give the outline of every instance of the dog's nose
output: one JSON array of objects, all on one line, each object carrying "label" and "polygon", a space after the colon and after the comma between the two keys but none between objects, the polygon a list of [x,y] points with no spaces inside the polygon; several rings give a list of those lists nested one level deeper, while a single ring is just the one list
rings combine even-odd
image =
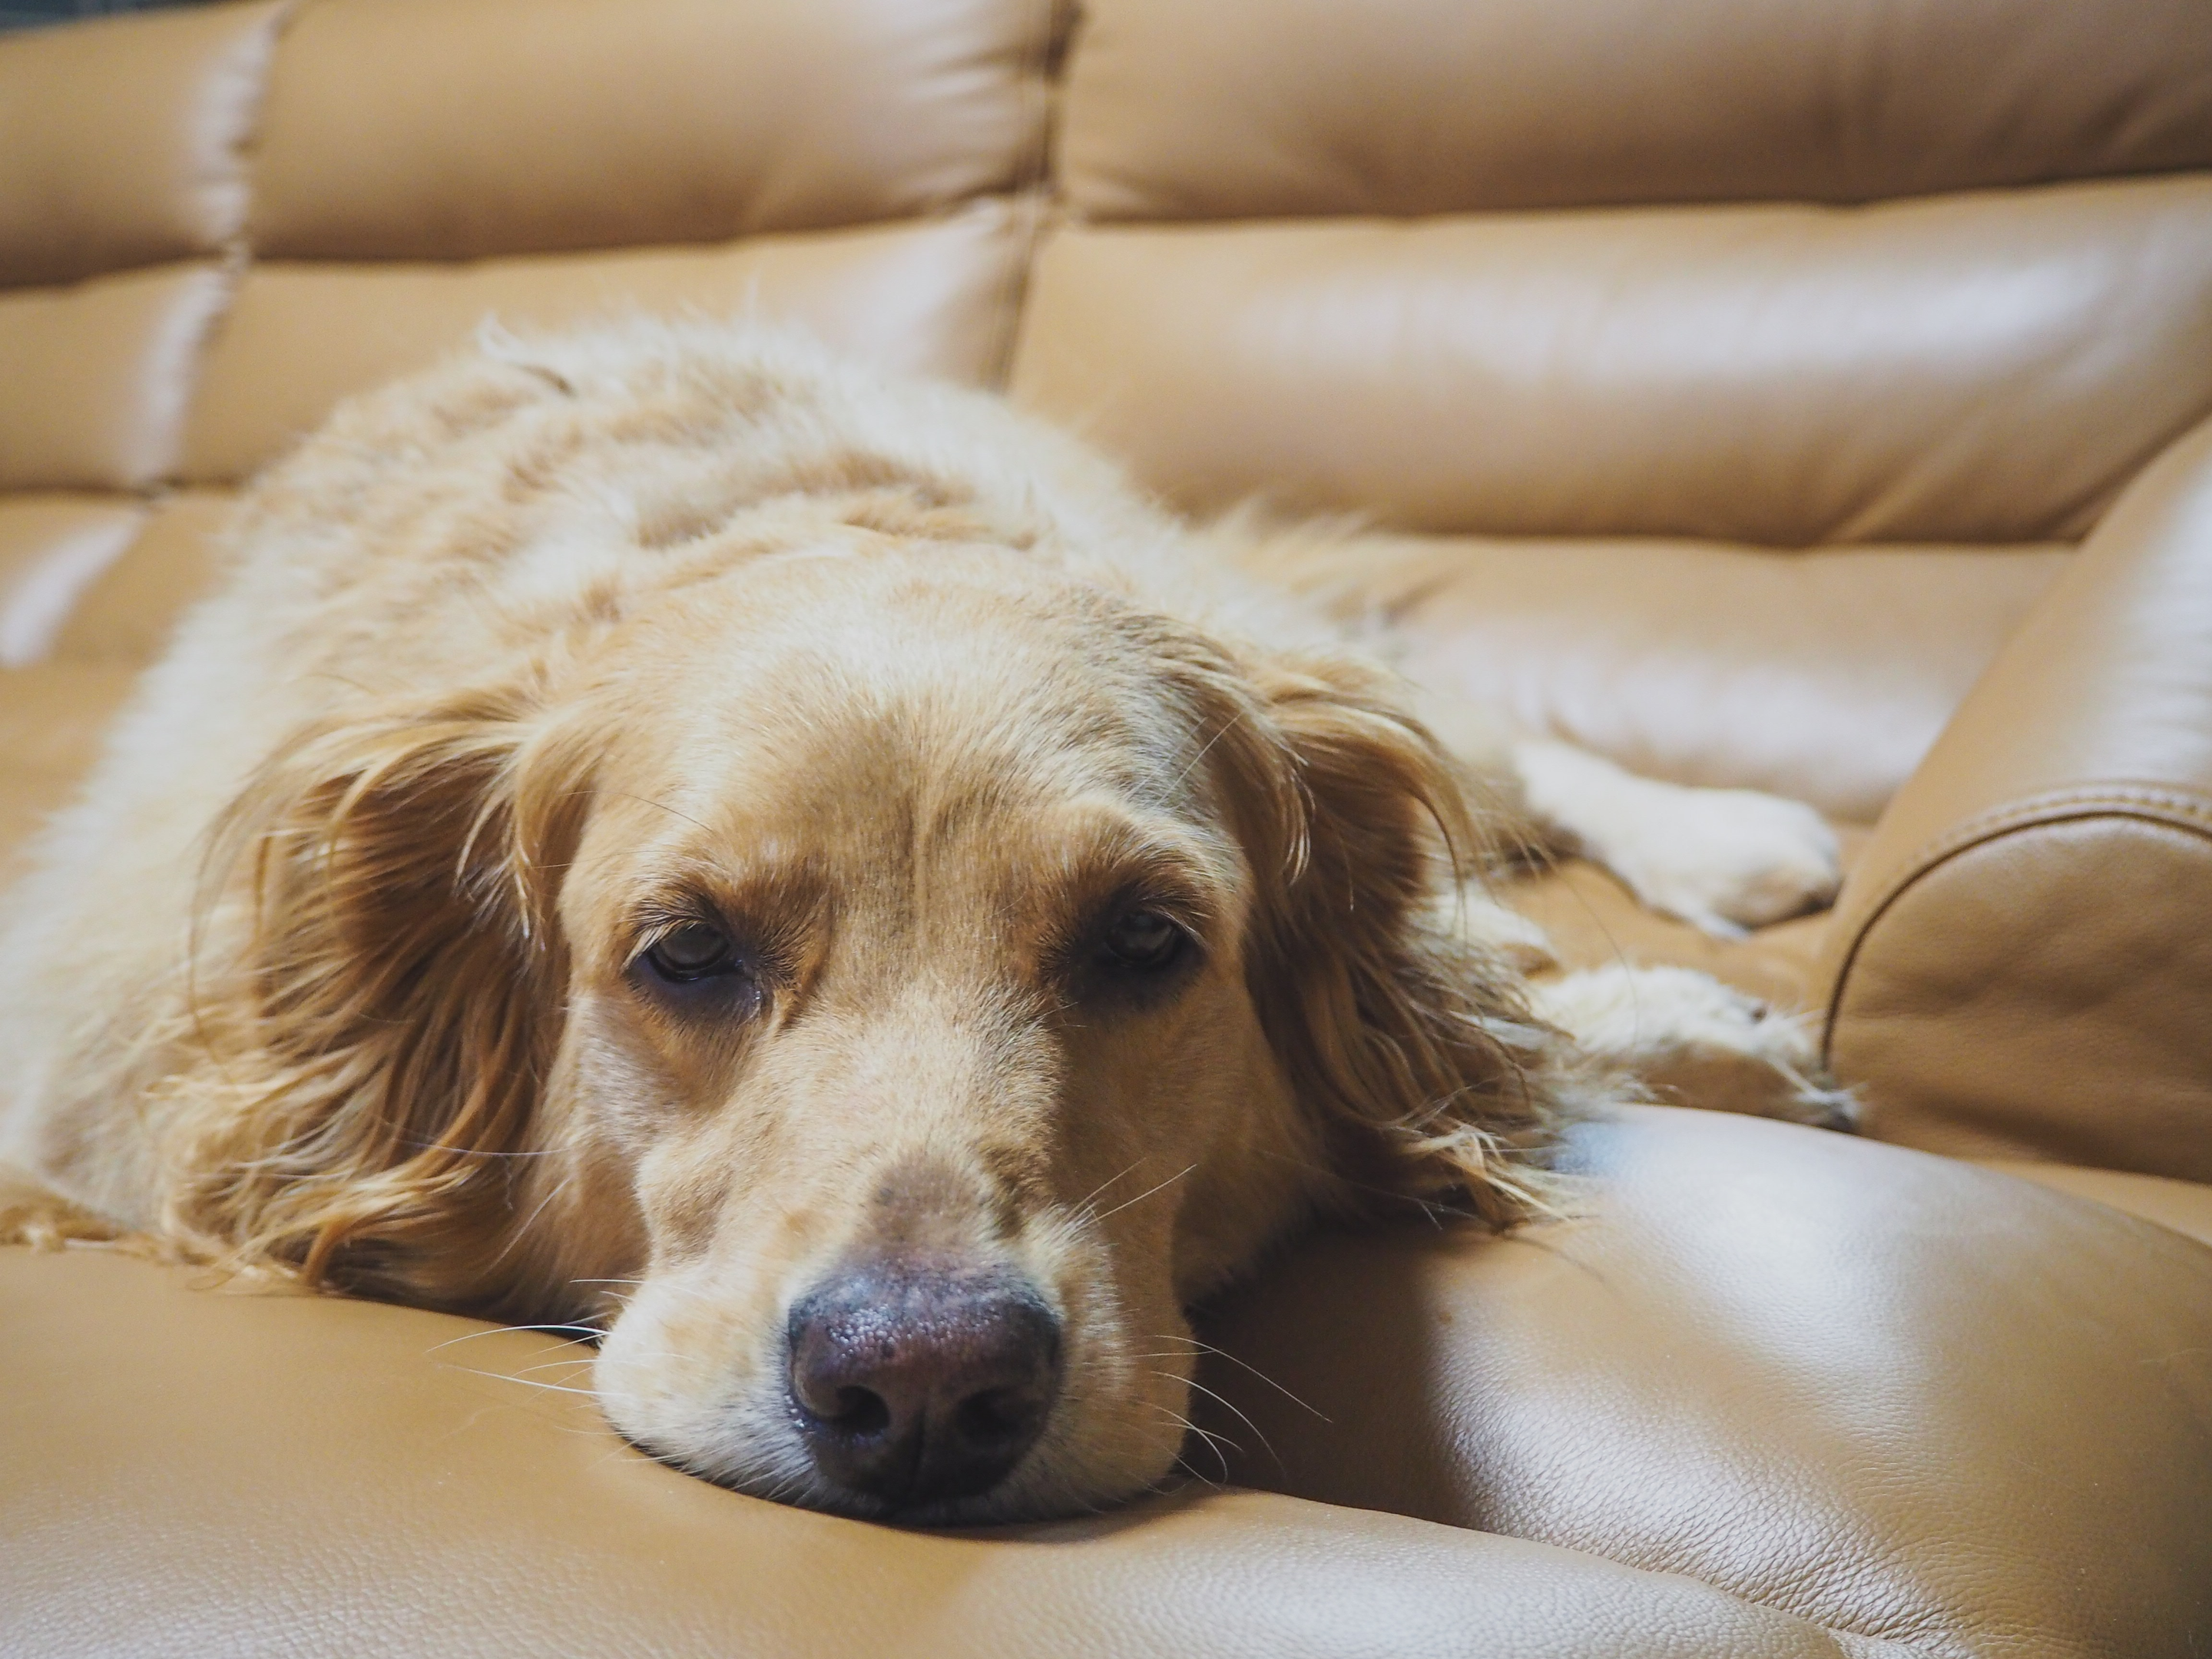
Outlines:
[{"label": "dog's nose", "polygon": [[848,1270],[795,1305],[789,1321],[790,1389],[800,1427],[820,1474],[844,1491],[897,1511],[986,1492],[1007,1474],[1037,1437],[1053,1402],[1060,1376],[1060,1323],[1034,1290],[1015,1275],[890,1262]]}]

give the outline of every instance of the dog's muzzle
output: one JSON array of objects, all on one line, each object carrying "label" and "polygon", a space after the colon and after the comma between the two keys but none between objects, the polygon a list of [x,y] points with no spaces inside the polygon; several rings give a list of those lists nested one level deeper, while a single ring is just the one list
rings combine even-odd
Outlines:
[{"label": "dog's muzzle", "polygon": [[1032,1285],[1008,1271],[964,1269],[939,1261],[892,1258],[842,1271],[794,1305],[787,1326],[790,1395],[801,1435],[821,1476],[869,1513],[896,1513],[986,1492],[1012,1472],[1042,1431],[1058,1390],[1060,1371],[1060,1324]]}]

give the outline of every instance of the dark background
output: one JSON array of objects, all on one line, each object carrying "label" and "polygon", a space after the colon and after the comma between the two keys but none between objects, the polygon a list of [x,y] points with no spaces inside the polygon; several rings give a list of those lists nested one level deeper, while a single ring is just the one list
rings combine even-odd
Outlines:
[{"label": "dark background", "polygon": [[0,30],[40,26],[85,17],[163,8],[180,4],[198,3],[199,0],[0,0]]}]

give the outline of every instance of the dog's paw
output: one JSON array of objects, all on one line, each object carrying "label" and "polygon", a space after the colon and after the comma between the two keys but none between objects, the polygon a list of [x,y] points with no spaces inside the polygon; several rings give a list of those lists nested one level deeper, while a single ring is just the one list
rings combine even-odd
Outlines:
[{"label": "dog's paw", "polygon": [[1723,939],[1829,905],[1840,887],[1841,868],[1836,836],[1816,811],[1800,803],[1750,790],[1695,788],[1637,776],[1595,756],[1549,743],[1520,744],[1516,750],[1533,809],[1626,883],[1646,907],[1679,918]]},{"label": "dog's paw", "polygon": [[1821,1068],[1817,1039],[1809,1024],[1705,974],[1686,968],[1611,965],[1534,984],[1530,988],[1535,1012],[1607,1063],[1631,1073],[1662,1097],[1686,1105],[1771,1117],[1844,1131],[1856,1127],[1857,1103]]},{"label": "dog's paw", "polygon": [[1689,921],[1709,933],[1725,938],[1825,907],[1834,901],[1842,873],[1835,836],[1815,811],[1797,802],[1747,790],[1695,789],[1657,783],[1666,796],[1650,800],[1645,814],[1608,832],[1600,855],[1648,907]]}]

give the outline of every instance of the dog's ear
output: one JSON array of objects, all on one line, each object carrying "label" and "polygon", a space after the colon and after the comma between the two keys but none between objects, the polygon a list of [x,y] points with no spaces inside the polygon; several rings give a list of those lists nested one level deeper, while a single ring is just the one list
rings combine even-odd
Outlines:
[{"label": "dog's ear", "polygon": [[198,1117],[207,1128],[185,1152],[172,1221],[235,1262],[292,1266],[302,1279],[450,1305],[491,1304],[516,1272],[517,1203],[537,1096],[559,1037],[566,961],[555,904],[587,806],[590,767],[581,742],[544,719],[526,686],[454,696],[302,732],[264,765],[229,810],[212,860],[201,941],[222,941],[222,961],[195,947],[195,1005],[228,1099]]},{"label": "dog's ear", "polygon": [[1506,963],[1452,926],[1450,898],[1486,858],[1488,832],[1468,779],[1406,707],[1405,688],[1357,659],[1318,654],[1272,660],[1246,675],[1257,702],[1245,721],[1259,741],[1230,744],[1247,775],[1236,788],[1256,822],[1246,830],[1259,889],[1247,955],[1247,981],[1273,1048],[1328,1148],[1336,1188],[1321,1197],[1343,1209],[1373,1209],[1377,1197],[1442,1199],[1456,1188],[1492,1225],[1507,1225],[1542,1206],[1543,1178],[1528,1159],[1547,1142],[1559,1113],[1580,1086],[1564,1042],[1528,1012],[1519,977]]}]

